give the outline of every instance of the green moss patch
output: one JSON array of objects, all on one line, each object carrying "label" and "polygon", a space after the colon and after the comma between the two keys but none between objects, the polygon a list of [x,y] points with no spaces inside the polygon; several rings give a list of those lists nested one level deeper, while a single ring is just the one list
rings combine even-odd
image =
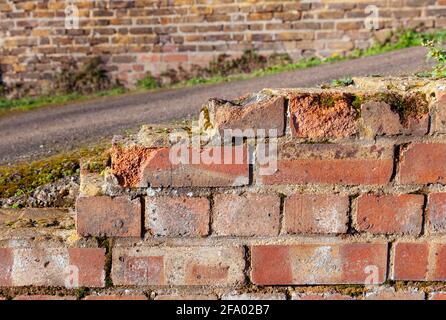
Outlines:
[{"label": "green moss patch", "polygon": [[92,159],[87,163],[88,168],[93,171],[99,172],[103,170],[107,164],[108,160],[108,155],[107,151],[111,145],[104,144],[92,147],[86,147],[79,150],[62,153],[28,163],[23,163],[14,165],[0,166],[0,198],[7,198],[18,195],[29,194],[34,191],[37,187],[54,182],[63,178],[79,174],[81,158],[88,158]]},{"label": "green moss patch", "polygon": [[418,120],[422,118],[429,113],[429,103],[425,93],[419,92],[400,93],[392,91],[387,92],[375,94],[367,98],[368,101],[381,101],[387,103],[390,107],[392,111],[398,114],[403,125],[408,125],[409,120],[413,119]]}]

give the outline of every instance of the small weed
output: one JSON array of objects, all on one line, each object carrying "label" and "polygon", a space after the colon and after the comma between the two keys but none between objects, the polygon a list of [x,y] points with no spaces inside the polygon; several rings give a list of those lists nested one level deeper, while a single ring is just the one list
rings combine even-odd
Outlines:
[{"label": "small weed", "polygon": [[436,65],[434,66],[432,71],[426,72],[419,75],[428,77],[437,78],[442,78],[446,77],[446,52],[441,45],[441,41],[427,40],[422,43],[424,47],[428,48],[430,50],[427,54],[427,58],[436,60]]},{"label": "small weed", "polygon": [[55,76],[54,87],[55,91],[60,94],[71,94],[75,93],[83,95],[89,95],[95,92],[111,89],[118,85],[112,83],[100,57],[93,57],[80,67],[75,59],[71,59],[64,63],[60,72]]},{"label": "small weed", "polygon": [[361,114],[361,108],[363,103],[363,99],[358,95],[354,95],[354,96],[353,100],[351,104],[354,109],[356,110],[357,114],[357,118],[359,118]]},{"label": "small weed", "polygon": [[88,295],[89,291],[89,288],[83,287],[76,289],[75,294],[77,300],[80,300],[84,298]]},{"label": "small weed", "polygon": [[141,79],[137,82],[137,86],[140,88],[146,89],[148,90],[155,89],[160,87],[160,84],[156,78],[149,72],[150,73],[147,73],[145,77]]},{"label": "small weed", "polygon": [[322,96],[320,102],[322,106],[328,108],[332,108],[334,107],[336,102],[334,98],[332,96],[326,95],[328,96]]},{"label": "small weed", "polygon": [[344,87],[349,86],[354,84],[354,82],[352,78],[342,78],[338,79],[332,80],[331,85],[333,87]]}]

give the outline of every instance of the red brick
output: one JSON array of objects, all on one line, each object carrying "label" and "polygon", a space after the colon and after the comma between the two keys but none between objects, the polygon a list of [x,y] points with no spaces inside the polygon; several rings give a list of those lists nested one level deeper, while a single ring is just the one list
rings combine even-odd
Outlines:
[{"label": "red brick", "polygon": [[[70,265],[68,253],[66,248],[15,248],[13,251],[13,255],[14,263],[11,276],[12,280],[12,286],[27,286],[31,285],[38,286],[65,286],[68,274],[67,269]],[[75,281],[71,283],[74,288],[76,283]],[[72,279],[76,279],[74,273]]]},{"label": "red brick", "polygon": [[431,293],[429,297],[429,300],[446,300],[446,292],[433,292],[435,293]]},{"label": "red brick", "polygon": [[286,233],[295,234],[335,234],[346,233],[348,226],[349,199],[347,196],[333,195],[321,195],[299,194],[294,194],[285,200],[284,219],[284,225]]},{"label": "red brick", "polygon": [[87,236],[91,235],[96,236],[133,237],[140,237],[141,233],[142,215],[140,199],[139,198],[132,200],[128,197],[122,196],[114,198],[103,196],[95,197],[79,197],[76,204],[77,216],[77,230],[80,235]]},{"label": "red brick", "polygon": [[286,300],[286,295],[283,293],[272,293],[250,292],[245,292],[247,293],[239,292],[233,292],[222,295],[221,299],[224,300],[262,300],[268,301],[277,300]]},{"label": "red brick", "polygon": [[371,137],[387,135],[398,135],[402,134],[407,135],[416,135],[421,136],[427,134],[429,123],[429,115],[425,114],[419,118],[411,117],[403,121],[398,113],[394,111],[388,103],[381,101],[370,101],[363,104],[361,108],[361,117],[364,128],[362,130],[362,136]]},{"label": "red brick", "polygon": [[226,194],[219,194],[214,197],[213,220],[213,229],[216,235],[227,236],[271,236],[278,235],[280,226],[280,198],[276,195],[270,195],[249,193],[244,195]]},{"label": "red brick", "polygon": [[146,296],[142,295],[102,295],[100,296],[96,295],[90,295],[84,298],[86,299],[83,300],[126,300],[124,301],[133,300],[148,300]]},{"label": "red brick", "polygon": [[[346,93],[322,92],[324,93],[306,93],[296,94],[290,97],[290,123],[292,131],[292,135],[301,138],[342,138],[351,136],[357,133],[358,129],[357,125],[358,113],[352,106],[352,102],[354,99],[353,95]],[[331,101],[332,105],[324,104],[324,101]]]},{"label": "red brick", "polygon": [[415,289],[401,290],[397,291],[393,288],[389,287],[385,287],[383,288],[379,288],[372,291],[366,293],[365,298],[367,300],[425,300],[425,292]]},{"label": "red brick", "polygon": [[105,249],[97,248],[85,248],[41,247],[32,247],[28,248],[16,248],[12,249],[13,263],[11,270],[11,286],[49,286],[58,287],[65,286],[69,288],[84,286],[99,287],[103,287],[105,274],[104,270],[105,254]]},{"label": "red brick", "polygon": [[14,300],[76,300],[76,297],[72,296],[61,296],[41,295],[19,295],[14,298]]},{"label": "red brick", "polygon": [[438,143],[430,143],[426,144],[422,143],[414,143],[402,151],[400,162],[400,170],[399,179],[402,184],[418,184],[439,183],[443,184],[446,183],[446,166],[444,165],[446,162],[446,144]]},{"label": "red brick", "polygon": [[98,287],[103,287],[105,284],[105,249],[101,248],[68,248],[70,265],[73,265],[79,268],[79,286]]},{"label": "red brick", "polygon": [[446,244],[437,244],[431,243],[431,255],[433,251],[433,262],[430,261],[428,281],[446,281]]},{"label": "red brick", "polygon": [[113,260],[112,277],[114,285],[136,285],[140,286],[155,285],[176,286],[191,285],[222,286],[236,285],[244,282],[244,250],[240,247],[233,246],[229,247],[214,246],[210,247],[164,247],[134,246],[130,247],[124,246],[116,246],[113,250]]},{"label": "red brick", "polygon": [[432,108],[432,121],[431,125],[432,129],[432,132],[437,133],[446,133],[446,91],[442,85],[443,88],[439,90],[437,88],[436,97],[436,101],[431,108]]},{"label": "red brick", "polygon": [[164,62],[168,63],[177,62],[187,62],[188,60],[188,55],[186,54],[167,54],[169,55],[164,55],[162,58]]},{"label": "red brick", "polygon": [[209,200],[205,198],[171,197],[162,197],[152,198],[146,197],[146,203],[145,222],[147,230],[154,236],[170,236],[174,237],[195,236],[204,236],[208,234],[209,230],[209,213],[210,207]]},{"label": "red brick", "polygon": [[[242,186],[249,183],[249,169],[248,152],[246,147],[208,147],[204,148],[199,152],[191,148],[186,149],[186,154],[182,163],[171,162],[169,156],[171,149],[174,159],[176,155],[181,155],[181,151],[168,148],[145,148],[141,147],[124,149],[126,148],[113,147],[112,156],[112,171],[117,177],[121,185],[128,187],[209,187]],[[207,157],[213,157],[214,155],[216,160],[212,163],[207,162]],[[198,159],[194,164],[193,159]],[[228,155],[225,161],[224,155]]]},{"label": "red brick", "polygon": [[[369,281],[374,284],[384,282],[387,268],[387,245],[383,243],[341,243],[337,244],[309,244],[287,245],[260,245],[252,247],[251,256],[251,264],[252,268],[251,277],[253,283],[260,285],[292,285],[339,284],[368,284]],[[370,281],[370,266],[376,270],[376,278]]]},{"label": "red brick", "polygon": [[216,295],[212,294],[207,295],[197,294],[199,295],[191,294],[162,294],[155,297],[155,300],[217,300],[218,298]]},{"label": "red brick", "polygon": [[353,300],[353,297],[336,293],[293,293],[292,296],[292,300],[327,300],[331,301],[336,300]]},{"label": "red brick", "polygon": [[367,232],[375,234],[405,234],[416,235],[420,234],[422,227],[422,214],[424,202],[424,196],[420,195],[386,195],[382,196],[368,195],[362,195],[358,200],[356,214],[357,230],[361,232]]},{"label": "red brick", "polygon": [[12,275],[13,257],[12,249],[8,248],[0,248],[0,287],[5,286],[9,286],[12,284],[11,273]]},{"label": "red brick", "polygon": [[268,176],[257,176],[258,183],[269,184],[321,184],[366,185],[382,185],[388,183],[392,175],[393,167],[393,150],[387,147],[350,145],[316,144],[300,144],[295,141],[291,141],[278,144],[278,160],[277,164],[278,168],[277,172]]},{"label": "red brick", "polygon": [[243,137],[269,136],[269,130],[276,130],[276,136],[283,136],[284,132],[285,107],[283,97],[274,97],[266,96],[259,94],[246,97],[240,102],[237,103],[215,99],[211,99],[200,114],[202,130],[206,131],[210,129],[214,133],[218,133],[223,137],[225,134],[225,130],[232,130],[232,136],[236,137],[245,136]]},{"label": "red brick", "polygon": [[428,222],[429,232],[436,234],[446,234],[446,193],[435,193],[429,195],[428,206],[428,212],[427,216]]},{"label": "red brick", "polygon": [[396,280],[411,280],[418,281],[426,279],[428,268],[429,245],[426,243],[397,243],[395,247],[393,278]]},{"label": "red brick", "polygon": [[395,245],[395,251],[393,263],[393,280],[400,280],[423,281],[446,281],[446,245],[441,243],[428,243],[424,242],[416,243],[408,243],[400,242]]}]

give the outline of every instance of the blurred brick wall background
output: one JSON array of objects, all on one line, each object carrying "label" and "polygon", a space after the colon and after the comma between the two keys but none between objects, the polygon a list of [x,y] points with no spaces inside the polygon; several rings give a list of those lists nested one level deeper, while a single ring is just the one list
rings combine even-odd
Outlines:
[{"label": "blurred brick wall background", "polygon": [[[255,49],[261,53],[286,52],[295,60],[304,57],[343,54],[357,48],[366,48],[377,39],[384,39],[389,30],[401,27],[410,28],[422,26],[428,29],[440,29],[446,25],[446,0],[390,0],[368,1],[310,0],[297,1],[211,0],[73,0],[69,1],[55,0],[28,1],[24,0],[0,0],[0,65],[5,83],[27,83],[42,90],[48,88],[55,71],[59,70],[61,62],[71,56],[80,61],[90,56],[98,55],[104,59],[112,76],[128,86],[133,85],[149,71],[156,74],[171,67],[176,69],[180,64],[186,69],[195,64],[205,65],[221,53],[237,56],[249,49]],[[79,9],[79,28],[67,29],[66,24],[67,15],[66,8],[71,3]],[[367,29],[367,21],[372,13],[365,8],[373,4],[379,9],[378,30]]]}]

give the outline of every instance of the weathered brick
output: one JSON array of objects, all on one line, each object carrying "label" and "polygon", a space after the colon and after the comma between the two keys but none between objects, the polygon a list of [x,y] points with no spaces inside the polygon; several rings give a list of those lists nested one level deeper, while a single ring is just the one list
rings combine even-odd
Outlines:
[{"label": "weathered brick", "polygon": [[229,135],[236,137],[244,136],[245,137],[254,137],[259,135],[270,136],[269,130],[275,130],[275,136],[282,136],[284,133],[284,128],[285,110],[283,97],[272,97],[259,94],[245,97],[241,102],[234,102],[212,99],[203,108],[200,115],[200,125],[202,129],[210,134],[218,134],[222,136]]},{"label": "weathered brick", "polygon": [[244,195],[226,194],[219,194],[214,197],[213,220],[213,229],[216,235],[229,236],[271,236],[278,235],[279,231],[280,217],[280,198],[276,195],[270,195],[249,193]]},{"label": "weathered brick", "polygon": [[74,296],[63,296],[45,295],[19,295],[14,298],[14,300],[59,300],[76,300],[76,297]]},{"label": "weathered brick", "polygon": [[353,96],[350,94],[324,92],[326,93],[305,93],[293,95],[290,99],[289,105],[291,118],[290,121],[293,136],[304,138],[342,138],[354,135],[358,132],[357,121],[357,110],[352,106]]},{"label": "weathered brick", "polygon": [[173,237],[196,236],[204,236],[208,234],[209,230],[209,213],[210,207],[209,200],[205,198],[171,197],[146,197],[145,224],[146,229],[154,236],[169,236]]},{"label": "weathered brick", "polygon": [[338,244],[309,244],[287,245],[261,245],[253,246],[251,250],[251,280],[257,285],[288,285],[339,284],[376,284],[384,282],[387,269],[387,245],[383,243],[340,243]]},{"label": "weathered brick", "polygon": [[219,298],[214,294],[210,294],[206,295],[202,294],[160,294],[162,295],[157,295],[154,300],[216,300]]},{"label": "weathered brick", "polygon": [[434,292],[429,295],[429,300],[446,300],[446,292]]},{"label": "weathered brick", "polygon": [[[105,259],[105,249],[99,248],[69,248],[49,247],[47,248],[37,247],[31,248],[14,248],[8,249],[10,257],[6,262],[5,268],[11,273],[8,279],[0,285],[5,286],[55,286],[78,287],[82,286],[99,287],[103,287],[105,275],[104,267]],[[6,260],[0,260],[3,264]]]},{"label": "weathered brick", "polygon": [[427,207],[428,212],[427,216],[428,222],[429,232],[436,234],[442,234],[446,233],[446,193],[435,193],[429,195],[428,200],[428,209]]},{"label": "weathered brick", "polygon": [[422,280],[426,278],[428,267],[429,245],[426,243],[397,243],[395,246],[394,267],[393,274],[394,279],[401,279]]},{"label": "weathered brick", "polygon": [[392,279],[397,280],[430,281],[446,281],[446,245],[441,243],[431,242],[398,242],[395,246],[395,251],[393,261],[393,272]]},{"label": "weathered brick", "polygon": [[400,290],[396,291],[395,288],[389,287],[384,287],[382,288],[375,289],[365,294],[365,299],[368,300],[425,300],[425,293],[417,289]]},{"label": "weathered brick", "polygon": [[393,167],[393,149],[388,147],[373,145],[369,146],[349,145],[314,144],[299,144],[296,140],[278,143],[278,150],[277,171],[271,175],[257,176],[257,183],[270,185],[287,184],[316,184],[373,185],[382,185],[388,183],[392,175]]},{"label": "weathered brick", "polygon": [[103,287],[105,283],[105,249],[99,248],[68,248],[69,260],[70,266],[75,266],[79,269],[78,278],[78,282],[80,286],[97,287]]},{"label": "weathered brick", "polygon": [[293,300],[331,300],[329,301],[338,300],[353,300],[353,297],[336,293],[329,293],[331,292],[323,293],[303,293],[293,292],[291,296],[292,301]]},{"label": "weathered brick", "polygon": [[446,163],[446,144],[438,143],[413,143],[402,151],[400,162],[400,168],[399,181],[403,184],[418,184],[439,183],[443,184],[446,183],[446,166],[443,164]]},{"label": "weathered brick", "polygon": [[264,300],[268,301],[275,300],[286,300],[286,295],[283,293],[259,293],[255,292],[251,293],[236,292],[233,292],[222,295],[221,299],[224,300]]},{"label": "weathered brick", "polygon": [[301,234],[335,234],[346,233],[348,226],[349,198],[347,196],[333,195],[325,195],[295,194],[285,199],[284,216],[284,227],[286,232],[292,234],[296,233]]},{"label": "weathered brick", "polygon": [[432,120],[431,129],[433,133],[446,133],[446,89],[444,85],[442,86],[437,86],[437,88],[442,88],[435,91],[436,100],[432,107]]},{"label": "weathered brick", "polygon": [[122,300],[126,301],[133,300],[148,300],[146,296],[142,295],[90,295],[86,297],[85,296],[84,300]]},{"label": "weathered brick", "polygon": [[122,196],[113,198],[105,196],[98,196],[96,197],[79,197],[76,204],[77,218],[77,230],[80,235],[84,235],[103,236],[103,235],[121,237],[141,237],[142,213],[140,199],[138,198],[132,200],[128,197]]},{"label": "weathered brick", "polygon": [[417,135],[421,136],[427,134],[429,125],[429,116],[427,113],[419,118],[411,118],[404,120],[402,120],[400,115],[392,109],[388,103],[383,101],[370,101],[363,104],[361,108],[361,115],[363,128],[361,134],[363,136],[381,136],[386,135],[390,136],[403,134],[408,135]]},{"label": "weathered brick", "polygon": [[80,182],[79,191],[81,195],[86,196],[98,196],[102,195],[102,186],[104,182],[104,180],[103,176],[98,173],[91,173],[84,170],[81,170],[80,177]]},{"label": "weathered brick", "polygon": [[[249,165],[247,147],[207,147],[199,151],[193,148],[187,148],[184,157],[181,158],[181,148],[176,149],[164,148],[151,148],[135,147],[126,149],[115,146],[112,153],[112,170],[122,186],[129,187],[202,187],[242,186],[249,183]],[[170,153],[174,159],[173,164],[169,157]]]},{"label": "weathered brick", "polygon": [[12,274],[13,258],[13,254],[12,249],[8,248],[0,248],[0,287],[3,286],[10,286],[12,283]]},{"label": "weathered brick", "polygon": [[376,234],[405,234],[416,235],[420,234],[422,227],[422,217],[424,201],[424,196],[420,195],[386,195],[382,196],[370,195],[364,195],[359,197],[357,205],[356,216],[357,230],[361,232],[366,232]]},{"label": "weathered brick", "polygon": [[113,248],[113,260],[112,277],[114,285],[136,285],[140,286],[155,285],[176,285],[180,286],[187,285],[226,286],[244,283],[244,276],[243,271],[245,266],[243,249],[239,247],[223,247],[219,246],[205,247],[123,247]]}]

